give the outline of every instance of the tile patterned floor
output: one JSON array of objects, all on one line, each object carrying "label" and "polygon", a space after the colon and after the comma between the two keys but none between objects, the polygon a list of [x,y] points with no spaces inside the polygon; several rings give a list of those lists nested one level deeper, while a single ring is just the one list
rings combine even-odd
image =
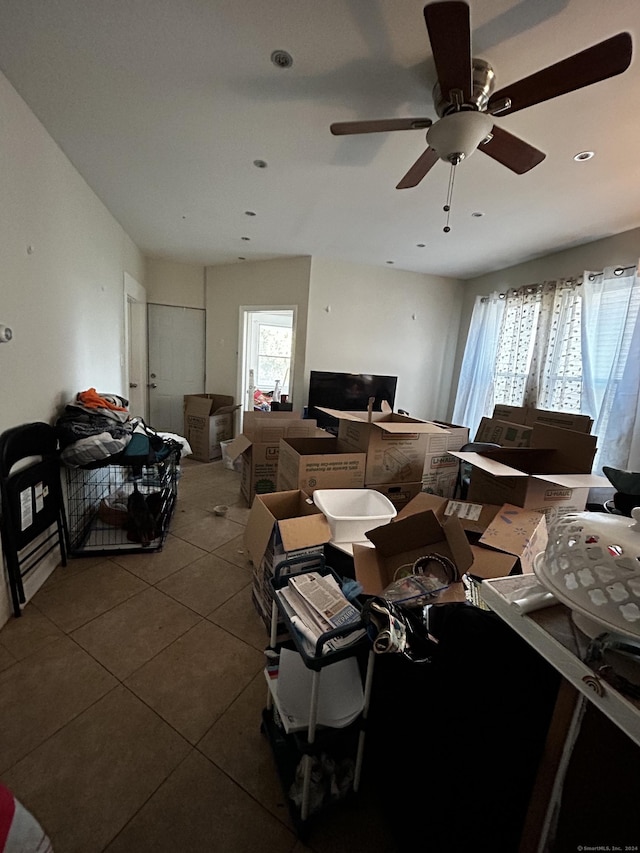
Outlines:
[{"label": "tile patterned floor", "polygon": [[[202,464],[187,459],[182,462],[177,505],[164,548],[160,552],[77,558],[55,571],[18,618],[10,621],[0,632],[0,777],[41,822],[51,837],[55,853],[255,853],[343,853],[393,853],[396,849],[374,792],[376,780],[365,773],[361,797],[315,822],[304,843],[294,834],[269,746],[259,727],[266,696],[263,669],[267,633],[251,602],[251,567],[242,540],[249,511],[239,494],[239,476],[217,462]],[[219,502],[231,506],[226,517],[216,517],[211,510]]]}]

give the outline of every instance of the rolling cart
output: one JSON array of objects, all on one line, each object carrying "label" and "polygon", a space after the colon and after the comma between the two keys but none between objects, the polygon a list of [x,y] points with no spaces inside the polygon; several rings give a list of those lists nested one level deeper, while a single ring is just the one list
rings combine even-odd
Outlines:
[{"label": "rolling cart", "polygon": [[[346,756],[355,756],[352,781],[347,796],[358,793],[363,762],[367,716],[369,711],[374,665],[374,653],[366,633],[338,649],[325,650],[326,643],[333,638],[346,638],[354,632],[362,632],[364,625],[361,619],[348,626],[331,630],[321,635],[312,651],[294,625],[279,593],[292,576],[312,572],[325,576],[330,575],[340,584],[339,578],[327,564],[321,554],[311,560],[307,557],[283,561],[275,570],[272,582],[274,597],[272,607],[271,634],[265,671],[268,686],[267,703],[262,715],[262,731],[268,736],[292,820],[300,837],[305,837],[309,827],[309,820],[325,808],[312,813],[310,798],[314,760],[324,752],[342,759]],[[362,681],[362,707],[356,717],[341,729],[318,724],[318,708],[323,686],[322,674],[329,666],[350,658],[356,659],[358,674]],[[307,718],[295,721],[282,705],[278,693],[277,658],[283,647],[298,654],[311,675]],[[279,620],[284,621],[291,640],[280,647],[275,644]],[[301,795],[294,800],[290,790],[301,770],[302,774]],[[359,611],[358,602],[352,602]]]}]

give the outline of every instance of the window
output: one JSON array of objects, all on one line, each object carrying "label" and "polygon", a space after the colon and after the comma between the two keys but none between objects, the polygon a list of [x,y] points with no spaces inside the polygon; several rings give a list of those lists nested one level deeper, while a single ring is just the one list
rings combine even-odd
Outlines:
[{"label": "window", "polygon": [[280,388],[284,393],[288,393],[292,331],[290,327],[259,322],[257,332],[257,364],[256,383],[259,388],[265,391],[274,389],[276,380],[280,380]]}]

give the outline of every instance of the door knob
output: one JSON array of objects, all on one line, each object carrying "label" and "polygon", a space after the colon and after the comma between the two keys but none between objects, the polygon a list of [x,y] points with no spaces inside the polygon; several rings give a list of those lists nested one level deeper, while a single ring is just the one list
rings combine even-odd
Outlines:
[{"label": "door knob", "polygon": [[153,389],[157,388],[157,384],[155,383],[151,383],[147,386],[152,389]]},{"label": "door knob", "polygon": [[129,388],[137,388],[138,386],[138,384],[136,383],[129,383]]}]

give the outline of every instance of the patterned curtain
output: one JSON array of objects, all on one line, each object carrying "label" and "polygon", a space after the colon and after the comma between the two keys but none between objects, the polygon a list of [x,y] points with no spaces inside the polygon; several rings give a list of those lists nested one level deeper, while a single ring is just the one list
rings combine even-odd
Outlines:
[{"label": "patterned curtain", "polygon": [[581,322],[581,303],[579,283],[573,279],[552,281],[508,291],[505,298],[505,306],[498,344],[495,381],[495,402],[511,405],[530,405],[538,408],[580,412],[582,379],[580,348]]}]

